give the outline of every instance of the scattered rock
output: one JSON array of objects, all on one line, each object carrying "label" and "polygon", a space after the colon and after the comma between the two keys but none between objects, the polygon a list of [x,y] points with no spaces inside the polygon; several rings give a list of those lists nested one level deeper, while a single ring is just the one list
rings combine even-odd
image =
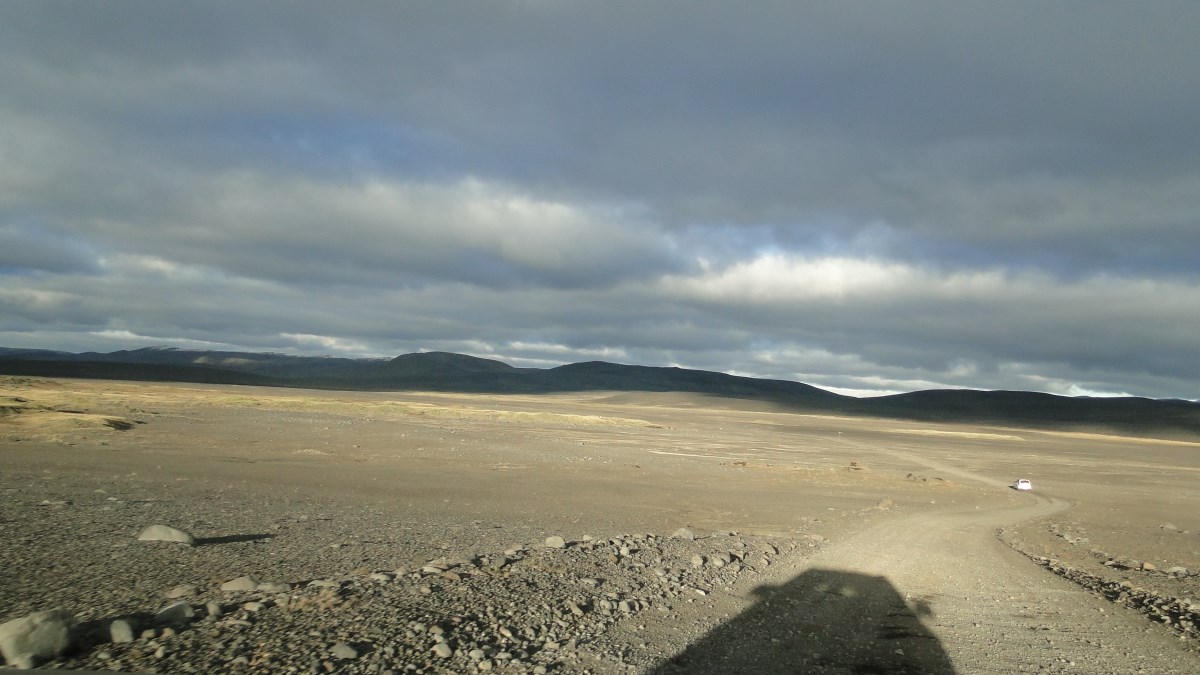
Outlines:
[{"label": "scattered rock", "polygon": [[223,583],[219,589],[225,592],[250,592],[258,590],[259,583],[249,576],[242,576]]},{"label": "scattered rock", "polygon": [[158,541],[180,543],[190,546],[194,546],[196,541],[194,536],[182,530],[164,525],[152,525],[145,528],[138,536],[138,541]]},{"label": "scattered rock", "polygon": [[195,585],[187,584],[176,586],[163,594],[166,599],[175,599],[194,596],[197,594],[198,590]]},{"label": "scattered rock", "polygon": [[[759,551],[780,552],[758,536],[716,531],[698,540],[688,527],[673,536],[637,533],[569,541],[559,536],[546,538],[547,552],[530,551],[523,545],[511,545],[504,555],[496,551],[465,554],[444,543],[431,555],[384,573],[364,556],[345,565],[356,570],[335,576],[305,583],[301,575],[290,583],[261,582],[249,575],[197,585],[157,586],[172,602],[153,615],[137,614],[103,624],[110,659],[89,651],[64,662],[73,668],[102,666],[113,670],[179,672],[180,666],[196,666],[199,645],[223,664],[240,663],[257,672],[339,672],[404,673],[414,663],[418,672],[533,672],[539,662],[555,672],[571,672],[580,656],[578,645],[624,619],[654,613],[670,615],[675,602],[694,602],[732,586],[744,564],[757,573],[767,565]],[[404,619],[394,634],[378,615],[382,606],[414,600],[417,614]],[[304,626],[297,635],[309,635],[304,648],[289,647],[272,634],[281,619]],[[499,594],[514,585],[528,596],[518,602]],[[283,577],[278,566],[263,564],[263,576]],[[218,589],[228,594],[224,602],[206,602]],[[367,648],[355,641],[360,637],[380,644]],[[327,551],[323,541],[317,545],[323,555],[341,556]],[[136,625],[132,617],[144,617],[143,626]]]},{"label": "scattered rock", "polygon": [[674,532],[670,537],[674,539],[682,539],[690,541],[695,540],[695,533],[689,528],[685,527],[681,527]]},{"label": "scattered rock", "polygon": [[123,618],[114,620],[109,625],[109,633],[111,642],[118,644],[132,642],[134,638],[136,627],[132,620]]},{"label": "scattered rock", "polygon": [[184,625],[193,619],[195,615],[195,610],[189,602],[185,601],[180,601],[172,603],[161,609],[155,615],[155,622],[164,625]]},{"label": "scattered rock", "polygon": [[75,623],[74,617],[62,608],[56,608],[50,610],[38,612],[5,623],[0,625],[0,650],[8,664],[27,669],[33,668],[39,663],[45,660],[56,658],[66,651],[70,645],[71,630]]},{"label": "scattered rock", "polygon": [[359,655],[356,649],[344,642],[339,642],[330,649],[330,654],[335,658],[342,660],[350,660],[358,658]]}]

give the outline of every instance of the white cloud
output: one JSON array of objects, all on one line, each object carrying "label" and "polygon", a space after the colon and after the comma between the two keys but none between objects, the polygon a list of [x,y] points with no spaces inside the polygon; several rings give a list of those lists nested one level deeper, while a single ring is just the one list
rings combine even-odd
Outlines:
[{"label": "white cloud", "polygon": [[0,28],[0,91],[22,92],[0,101],[0,337],[84,348],[146,339],[376,355],[435,348],[544,364],[599,358],[800,378],[848,392],[960,386],[1195,395],[1200,302],[1200,182],[1192,111],[1200,106],[1194,9],[1099,8],[1084,15],[1045,7],[803,7],[781,2],[752,12],[691,4],[493,4],[464,13],[457,3],[406,3],[354,14],[311,5],[282,11],[253,4],[139,9],[136,22],[109,9],[30,3],[6,9]]},{"label": "white cloud", "polygon": [[280,337],[306,349],[317,347],[326,352],[342,356],[374,356],[375,354],[369,346],[357,340],[321,335],[290,333],[279,333]]},{"label": "white cloud", "polygon": [[105,342],[117,345],[122,345],[140,348],[146,346],[167,346],[191,349],[227,349],[231,346],[221,342],[173,337],[167,337],[138,334],[128,330],[109,330],[90,331],[89,334]]}]

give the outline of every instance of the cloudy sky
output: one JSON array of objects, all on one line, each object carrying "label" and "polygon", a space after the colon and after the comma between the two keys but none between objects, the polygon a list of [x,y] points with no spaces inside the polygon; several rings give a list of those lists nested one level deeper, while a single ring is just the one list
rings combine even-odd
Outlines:
[{"label": "cloudy sky", "polygon": [[951,387],[1200,398],[1200,350],[1200,2],[764,2],[499,0],[377,3],[49,2],[0,3],[0,346],[102,351],[157,345],[360,357],[445,349],[537,367],[587,360],[690,367],[795,380],[856,394]]}]

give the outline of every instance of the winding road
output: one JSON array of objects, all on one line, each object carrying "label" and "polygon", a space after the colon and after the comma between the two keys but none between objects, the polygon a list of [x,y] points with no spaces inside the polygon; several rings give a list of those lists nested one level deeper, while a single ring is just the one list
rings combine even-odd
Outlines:
[{"label": "winding road", "polygon": [[[1035,492],[1022,494],[1018,506],[990,510],[966,506],[882,521],[801,561],[786,583],[756,589],[752,606],[709,633],[654,673],[776,672],[781,673],[1163,673],[1192,674],[1200,672],[1200,659],[1196,646],[1131,610],[1116,605],[1042,569],[997,539],[998,528],[1068,510],[1071,503]],[[1008,483],[895,450],[896,456],[962,479],[1006,490]]]},{"label": "winding road", "polygon": [[[1040,568],[997,539],[998,528],[1069,510],[1071,503],[1035,492],[1022,494],[1023,506],[989,511],[974,508],[923,514],[896,521],[884,522],[824,550],[812,559],[809,568],[840,570],[867,577],[885,577],[900,593],[941,645],[957,673],[1065,672],[1084,673],[1200,673],[1200,659],[1193,646],[1137,613],[1118,606]],[[1008,483],[894,449],[892,453],[936,471],[1004,490]]]}]

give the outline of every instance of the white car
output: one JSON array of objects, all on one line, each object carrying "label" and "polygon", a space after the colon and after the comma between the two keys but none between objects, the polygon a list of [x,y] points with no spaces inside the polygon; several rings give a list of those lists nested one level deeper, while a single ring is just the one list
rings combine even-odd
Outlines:
[{"label": "white car", "polygon": [[1013,483],[1013,488],[1017,490],[1032,490],[1033,488],[1031,481],[1027,479],[1018,479]]}]

